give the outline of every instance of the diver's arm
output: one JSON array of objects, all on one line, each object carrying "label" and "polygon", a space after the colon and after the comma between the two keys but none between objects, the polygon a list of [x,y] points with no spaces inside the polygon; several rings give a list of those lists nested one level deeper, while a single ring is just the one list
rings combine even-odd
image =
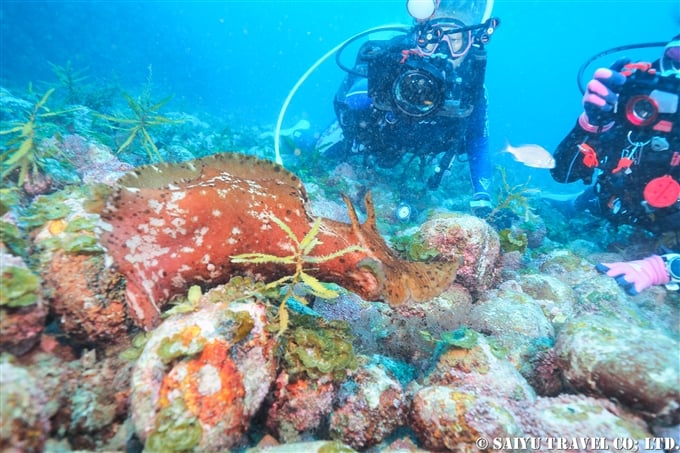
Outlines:
[{"label": "diver's arm", "polygon": [[624,288],[630,295],[636,295],[648,288],[655,285],[665,285],[670,289],[678,289],[678,283],[680,283],[680,254],[671,253],[663,255],[653,255],[644,259],[626,262],[604,263],[598,263],[595,268],[600,272],[614,278],[620,286]]},{"label": "diver's arm", "polygon": [[588,184],[593,176],[593,168],[587,166],[583,159],[587,156],[581,150],[581,145],[588,142],[593,135],[583,130],[578,122],[570,132],[561,142],[556,149],[553,156],[555,160],[555,167],[550,170],[552,176],[555,181],[562,183],[569,183],[581,179]]}]

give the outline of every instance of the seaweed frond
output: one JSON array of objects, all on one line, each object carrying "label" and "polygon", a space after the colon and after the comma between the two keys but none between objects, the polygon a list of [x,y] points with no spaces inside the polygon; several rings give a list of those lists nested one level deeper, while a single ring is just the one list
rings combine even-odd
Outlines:
[{"label": "seaweed frond", "polygon": [[61,66],[48,61],[48,63],[59,82],[66,91],[66,102],[70,104],[77,103],[82,96],[83,91],[82,86],[88,76],[85,74],[86,70],[79,70],[72,67],[70,59],[68,60],[64,66]]},{"label": "seaweed frond", "polygon": [[37,176],[44,165],[43,159],[52,155],[54,149],[50,148],[40,151],[37,144],[39,132],[43,132],[46,124],[41,120],[78,110],[78,108],[56,111],[50,111],[46,104],[50,96],[54,93],[55,89],[53,88],[46,92],[27,114],[27,119],[23,122],[13,122],[9,129],[0,130],[0,135],[9,137],[6,141],[7,148],[0,153],[1,180],[3,180],[11,173],[18,169],[19,173],[16,186],[22,186],[28,179]]},{"label": "seaweed frond", "polygon": [[508,181],[506,172],[504,168],[498,167],[502,182],[497,191],[497,198],[495,207],[491,212],[486,219],[489,222],[493,222],[497,216],[502,215],[502,213],[509,210],[516,215],[526,220],[529,216],[533,209],[530,205],[529,200],[529,195],[538,192],[538,189],[529,187],[531,180],[530,175],[525,183],[517,184],[511,186]]},{"label": "seaweed frond", "polygon": [[326,286],[315,277],[306,272],[306,265],[322,263],[344,255],[362,250],[361,246],[355,245],[344,248],[328,255],[320,256],[311,256],[312,251],[320,242],[318,236],[322,219],[317,219],[304,237],[300,241],[290,227],[273,214],[269,215],[273,222],[282,229],[294,244],[294,253],[287,256],[282,256],[260,253],[249,253],[232,256],[231,260],[235,263],[266,264],[287,264],[296,266],[294,273],[267,284],[267,289],[287,287],[278,311],[279,321],[279,336],[285,332],[288,327],[289,316],[286,306],[289,299],[294,296],[294,287],[299,284],[303,284],[308,293],[317,297],[325,299],[332,299],[338,297],[338,292]]},{"label": "seaweed frond", "polygon": [[151,161],[157,160],[162,161],[159,151],[148,129],[156,126],[174,124],[181,124],[184,120],[168,118],[157,113],[165,104],[171,100],[172,96],[169,96],[156,103],[152,103],[148,97],[143,97],[137,100],[126,93],[123,94],[128,106],[133,113],[133,117],[121,117],[103,114],[97,114],[97,116],[115,124],[111,126],[114,129],[126,131],[127,137],[122,144],[118,147],[117,152],[119,154],[131,147],[135,140],[138,140]]}]

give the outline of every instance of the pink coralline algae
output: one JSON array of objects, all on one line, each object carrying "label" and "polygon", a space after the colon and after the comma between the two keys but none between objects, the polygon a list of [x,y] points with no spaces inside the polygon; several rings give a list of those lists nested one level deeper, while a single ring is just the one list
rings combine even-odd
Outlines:
[{"label": "pink coralline algae", "polygon": [[493,228],[487,223],[473,216],[464,214],[440,214],[424,223],[420,228],[420,232],[427,246],[438,251],[441,256],[447,259],[457,259],[462,256],[462,263],[457,273],[456,280],[468,289],[475,296],[492,287],[497,283],[500,277],[502,260],[499,237]]},{"label": "pink coralline algae", "polygon": [[398,427],[405,424],[409,404],[400,383],[390,376],[386,371],[375,364],[368,364],[353,375],[350,381],[344,385],[348,389],[341,402],[337,404],[330,417],[330,436],[335,438],[356,449],[365,449],[381,442]]},{"label": "pink coralline algae", "polygon": [[267,411],[267,426],[279,441],[287,443],[298,441],[313,434],[321,427],[332,408],[332,403],[335,396],[337,384],[325,376],[319,379],[314,379],[303,376],[291,379],[286,371],[282,371],[276,381],[276,387],[272,396],[274,401]]},{"label": "pink coralline algae", "polygon": [[122,277],[105,266],[103,256],[67,253],[62,250],[55,252],[42,273],[44,281],[43,286],[51,305],[52,310],[58,317],[59,324],[64,333],[74,340],[87,343],[105,343],[120,339],[126,334],[128,329]]},{"label": "pink coralline algae", "polygon": [[109,148],[103,145],[96,143],[88,142],[82,137],[78,135],[66,135],[63,140],[62,149],[65,155],[70,158],[76,165],[76,170],[85,184],[101,183],[109,185],[112,185],[122,176],[133,169],[131,165],[119,160]]}]

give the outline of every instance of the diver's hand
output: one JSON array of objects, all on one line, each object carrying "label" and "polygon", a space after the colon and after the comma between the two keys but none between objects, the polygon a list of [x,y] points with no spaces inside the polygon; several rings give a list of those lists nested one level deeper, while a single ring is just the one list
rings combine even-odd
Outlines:
[{"label": "diver's hand", "polygon": [[588,131],[604,126],[608,126],[612,122],[614,110],[618,99],[618,93],[626,80],[626,76],[616,70],[607,68],[600,68],[595,71],[594,78],[587,85],[586,93],[583,98],[584,114],[579,120],[581,127]]},{"label": "diver's hand", "polygon": [[480,192],[481,193],[475,193],[472,199],[469,204],[472,212],[475,216],[479,218],[484,219],[488,218],[492,211],[493,207],[489,194]]},{"label": "diver's hand", "polygon": [[627,262],[603,263],[598,263],[595,268],[600,272],[614,278],[621,287],[628,293],[632,295],[636,295],[653,285],[660,285],[669,283],[670,278],[663,259],[656,254],[645,259]]}]

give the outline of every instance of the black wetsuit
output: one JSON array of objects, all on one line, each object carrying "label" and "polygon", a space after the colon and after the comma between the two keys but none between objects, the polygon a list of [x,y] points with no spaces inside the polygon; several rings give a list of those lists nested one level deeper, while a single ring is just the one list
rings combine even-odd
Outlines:
[{"label": "black wetsuit", "polygon": [[[484,86],[486,54],[483,48],[473,45],[459,67],[445,71],[440,67],[444,60],[420,56],[407,50],[415,46],[412,34],[383,41],[369,41],[363,45],[358,54],[353,71],[344,81],[335,96],[334,107],[345,138],[345,153],[359,152],[372,158],[374,163],[381,167],[392,168],[408,154],[434,157],[444,152],[441,162],[442,172],[456,153],[468,153],[472,184],[475,193],[489,193],[492,166],[488,151],[487,102]],[[404,113],[393,101],[393,83],[405,71],[411,69],[432,74],[447,74],[441,81],[446,87],[446,102],[455,102],[456,108],[449,110],[443,107],[421,116]],[[368,79],[368,94],[371,100],[371,105],[360,109],[350,107],[346,100],[353,85],[363,76]]]}]

